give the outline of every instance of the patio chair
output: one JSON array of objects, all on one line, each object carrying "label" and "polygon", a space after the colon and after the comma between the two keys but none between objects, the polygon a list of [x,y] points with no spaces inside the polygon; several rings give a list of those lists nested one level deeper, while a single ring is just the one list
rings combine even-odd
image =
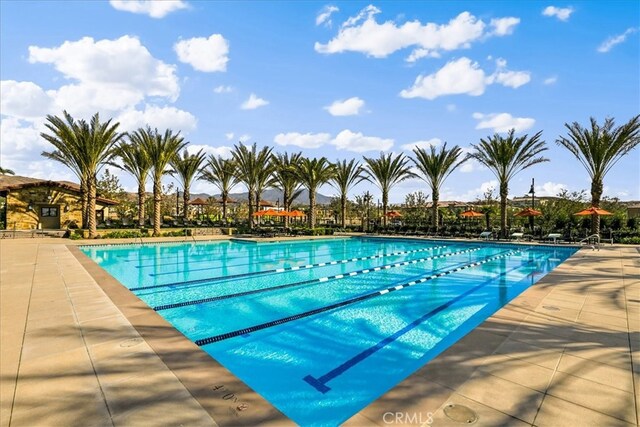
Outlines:
[{"label": "patio chair", "polygon": [[510,237],[513,239],[516,239],[518,241],[524,238],[524,233],[522,232],[513,232]]},{"label": "patio chair", "polygon": [[484,240],[490,240],[488,239],[492,238],[493,232],[491,231],[485,231],[481,233],[480,232],[479,238],[483,239]]},{"label": "patio chair", "polygon": [[549,233],[548,235],[544,237],[544,241],[545,240],[549,241],[552,240],[554,245],[555,244],[560,240],[561,241],[563,237],[561,233]]}]

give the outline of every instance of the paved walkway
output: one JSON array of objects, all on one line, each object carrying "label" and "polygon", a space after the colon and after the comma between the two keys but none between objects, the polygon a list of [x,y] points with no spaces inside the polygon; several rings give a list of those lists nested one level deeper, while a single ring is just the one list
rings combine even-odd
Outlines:
[{"label": "paved walkway", "polygon": [[[127,292],[119,292],[109,277],[101,277],[90,265],[81,262],[66,245],[69,241],[56,239],[17,239],[0,241],[0,308],[1,312],[0,395],[0,426],[45,426],[218,425],[287,424],[287,419],[179,334]],[[474,425],[535,425],[539,426],[612,425],[638,425],[638,397],[640,393],[640,267],[637,249],[629,247],[608,247],[600,251],[582,250],[429,364],[350,419],[345,425],[461,425],[450,418],[479,417]],[[231,405],[214,387],[222,383],[245,403]]]}]

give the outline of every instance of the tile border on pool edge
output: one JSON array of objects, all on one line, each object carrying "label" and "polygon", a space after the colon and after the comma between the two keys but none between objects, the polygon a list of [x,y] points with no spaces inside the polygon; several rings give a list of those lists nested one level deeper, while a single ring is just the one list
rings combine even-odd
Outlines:
[{"label": "tile border on pool edge", "polygon": [[[187,338],[80,250],[79,246],[71,244],[67,248],[127,319],[163,362],[174,374],[189,392],[212,417],[220,425],[295,425],[292,421],[265,399],[249,387],[232,373]],[[224,390],[240,398],[236,401],[223,399],[227,394],[219,391]],[[224,389],[213,389],[220,385],[224,385]]]}]

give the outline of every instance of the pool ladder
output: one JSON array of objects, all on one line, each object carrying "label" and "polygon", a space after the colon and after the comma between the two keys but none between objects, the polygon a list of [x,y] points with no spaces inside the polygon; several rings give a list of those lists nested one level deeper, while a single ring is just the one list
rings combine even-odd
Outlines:
[{"label": "pool ladder", "polygon": [[577,243],[582,244],[586,242],[587,245],[591,245],[592,249],[595,250],[597,249],[599,252],[600,248],[601,240],[610,240],[611,244],[613,244],[613,239],[601,239],[599,234],[593,234],[587,237],[586,237]]}]

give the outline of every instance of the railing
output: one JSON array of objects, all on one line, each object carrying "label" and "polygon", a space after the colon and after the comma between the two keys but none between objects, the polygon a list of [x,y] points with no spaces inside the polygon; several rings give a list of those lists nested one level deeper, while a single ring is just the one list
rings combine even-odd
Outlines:
[{"label": "railing", "polygon": [[[578,242],[580,244],[587,242],[586,244],[591,244],[594,250],[597,248],[598,250],[600,249],[600,245],[601,239],[599,234],[593,234],[587,237],[586,237]],[[591,243],[592,241],[593,239],[593,244]]]}]

